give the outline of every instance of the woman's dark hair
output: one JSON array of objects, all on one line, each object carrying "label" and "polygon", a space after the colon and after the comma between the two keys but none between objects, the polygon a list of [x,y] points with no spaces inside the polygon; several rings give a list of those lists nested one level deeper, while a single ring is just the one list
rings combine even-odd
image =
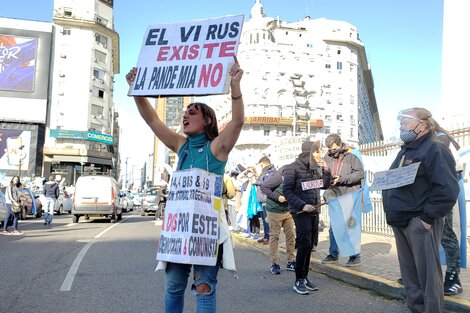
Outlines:
[{"label": "woman's dark hair", "polygon": [[[21,187],[20,178],[19,176],[13,176],[10,182],[11,187],[12,186]],[[15,186],[13,181],[14,179],[14,178],[17,178],[18,180],[18,182]]]},{"label": "woman's dark hair", "polygon": [[188,105],[187,109],[194,108],[201,111],[203,115],[203,118],[205,122],[204,128],[207,139],[212,140],[216,138],[219,134],[218,132],[218,128],[216,116],[214,110],[210,107],[207,104],[198,102],[195,102]]}]

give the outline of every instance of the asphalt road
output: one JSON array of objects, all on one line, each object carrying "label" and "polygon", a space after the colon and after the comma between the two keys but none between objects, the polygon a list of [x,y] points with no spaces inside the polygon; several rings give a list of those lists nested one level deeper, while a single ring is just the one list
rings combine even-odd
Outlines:
[{"label": "asphalt road", "polygon": [[[30,217],[19,224],[24,236],[0,236],[0,313],[20,313],[131,312],[163,312],[164,272],[155,272],[155,254],[160,225],[150,216],[142,217],[138,214],[126,213],[121,223],[111,224],[108,219],[92,218],[86,222],[83,218],[78,224],[72,224],[70,215],[56,216],[51,226],[44,226],[41,220]],[[269,261],[267,255],[250,247],[236,246],[235,251],[238,273],[238,278],[226,270],[219,271],[218,298],[218,312],[226,313],[255,312],[263,313],[328,312],[408,312],[402,302],[384,299],[372,293],[336,281],[322,275],[312,273],[310,277],[321,289],[308,295],[298,295],[292,288],[295,276],[293,272],[282,271],[281,275],[272,275],[269,271]],[[187,289],[185,312],[194,312],[195,299]]]}]

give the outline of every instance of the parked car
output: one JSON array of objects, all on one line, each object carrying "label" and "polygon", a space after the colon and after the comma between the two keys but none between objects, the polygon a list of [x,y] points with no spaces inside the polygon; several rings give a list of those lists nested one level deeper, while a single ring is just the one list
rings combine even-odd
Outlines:
[{"label": "parked car", "polygon": [[4,194],[1,189],[0,192],[0,223],[2,227],[4,222],[5,224],[6,214],[6,209],[7,211],[6,204],[6,199]]},{"label": "parked car", "polygon": [[119,187],[115,179],[110,176],[102,176],[93,175],[89,176],[80,176],[77,180],[72,205],[72,223],[78,223],[80,216],[85,216],[85,218],[89,218],[91,216],[102,216],[111,218],[111,222],[115,222],[122,219],[122,209],[120,205],[120,192]]},{"label": "parked car", "polygon": [[60,215],[64,213],[71,213],[72,207],[72,199],[66,190],[61,190],[58,198],[55,205],[54,213]]},{"label": "parked car", "polygon": [[[19,218],[22,220],[26,219],[27,215],[33,215],[38,218],[42,217],[41,203],[38,198],[29,187],[21,187],[18,189],[20,201],[23,207],[21,213],[20,211]],[[5,195],[6,187],[0,188],[1,192]]]},{"label": "parked car", "polygon": [[160,216],[164,209],[164,205],[166,197],[166,187],[156,186],[158,187],[150,187],[144,194],[142,203],[141,208],[141,216],[145,216],[145,214],[151,212],[157,215],[157,211]]},{"label": "parked car", "polygon": [[134,208],[140,208],[142,204],[143,198],[143,193],[135,193],[133,197],[134,203]]},{"label": "parked car", "polygon": [[124,212],[131,211],[133,210],[134,202],[132,194],[129,192],[121,192],[120,195],[120,205],[122,209]]}]

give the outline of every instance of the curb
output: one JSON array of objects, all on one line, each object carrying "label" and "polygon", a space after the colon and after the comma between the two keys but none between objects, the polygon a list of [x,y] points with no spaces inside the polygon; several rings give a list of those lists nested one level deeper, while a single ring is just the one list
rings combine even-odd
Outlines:
[{"label": "curb", "polygon": [[[360,288],[369,290],[375,293],[391,299],[394,299],[404,301],[405,297],[404,290],[402,286],[396,282],[366,273],[334,264],[321,264],[321,260],[312,257],[310,263],[310,267],[313,271]],[[444,296],[445,300],[445,311],[447,312],[470,313],[470,301],[462,299],[455,298],[448,296]],[[236,233],[232,233],[232,237],[238,244],[249,247],[252,247],[264,253],[269,256],[269,245],[262,245],[245,238],[241,235]],[[279,252],[284,254],[286,253],[285,249],[279,246]]]}]

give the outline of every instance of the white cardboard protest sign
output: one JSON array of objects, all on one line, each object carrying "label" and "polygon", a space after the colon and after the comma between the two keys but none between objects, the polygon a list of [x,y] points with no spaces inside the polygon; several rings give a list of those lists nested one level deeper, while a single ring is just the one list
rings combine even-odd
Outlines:
[{"label": "white cardboard protest sign", "polygon": [[188,264],[215,265],[217,258],[220,214],[223,208],[221,197],[223,185],[222,177],[199,169],[192,169],[174,172],[171,179],[169,192],[162,226],[161,235],[157,250],[157,260]]},{"label": "white cardboard protest sign", "polygon": [[220,94],[228,93],[230,82],[229,70],[237,53],[244,17],[243,15],[238,15],[180,23],[151,25],[146,30],[137,64],[137,75],[127,94],[134,96],[187,95],[197,95]]},{"label": "white cardboard protest sign", "polygon": [[413,163],[407,166],[397,168],[386,171],[376,172],[374,176],[373,182],[369,190],[373,191],[378,190],[383,190],[401,187],[411,184],[415,181],[416,176],[418,168],[419,168],[420,162],[416,162],[418,163]]}]

